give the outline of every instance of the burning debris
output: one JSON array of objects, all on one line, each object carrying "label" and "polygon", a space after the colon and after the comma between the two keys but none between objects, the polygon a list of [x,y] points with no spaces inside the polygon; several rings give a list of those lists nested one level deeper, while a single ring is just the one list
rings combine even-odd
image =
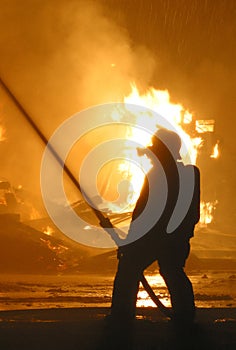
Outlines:
[{"label": "burning debris", "polygon": [[2,178],[0,181],[0,215],[11,215],[18,218],[22,221],[27,221],[39,219],[41,216],[39,212],[32,203],[28,195],[25,194],[24,188],[20,185],[16,187],[12,186],[10,182],[6,179]]},{"label": "burning debris", "polygon": [[[141,95],[136,86],[132,83],[130,95],[124,98],[127,110],[129,111],[129,105],[138,105],[150,108],[147,113],[138,114],[134,116],[137,127],[130,127],[126,134],[127,141],[124,145],[124,155],[129,159],[135,160],[133,162],[123,161],[119,164],[118,171],[122,177],[122,181],[128,181],[130,185],[126,187],[127,194],[126,199],[126,203],[123,207],[123,211],[132,211],[140,192],[144,179],[145,174],[135,164],[140,164],[146,173],[151,167],[150,161],[147,156],[138,154],[137,149],[131,149],[129,142],[131,140],[140,143],[145,147],[150,144],[152,135],[148,134],[139,128],[139,125],[146,125],[149,130],[154,134],[157,129],[157,118],[156,113],[169,120],[182,139],[187,148],[182,147],[180,151],[184,163],[188,164],[187,155],[190,153],[191,163],[199,165],[199,161],[203,154],[208,159],[215,159],[219,157],[219,140],[214,144],[214,139],[215,121],[211,119],[209,120],[199,120],[180,104],[172,103],[168,91],[157,90],[153,88],[149,89],[146,94]],[[202,191],[201,216],[200,224],[206,225],[212,222],[213,218],[213,213],[218,201],[214,197],[210,200],[204,201],[204,191]],[[111,118],[117,122],[122,121],[122,113],[116,110]],[[110,209],[115,212],[117,209],[113,202]],[[166,125],[158,125],[160,127],[166,127]]]},{"label": "burning debris", "polygon": [[[124,154],[125,158],[132,159],[134,162],[122,160],[113,169],[113,173],[118,172],[122,185],[119,189],[119,198],[108,205],[108,211],[121,214],[131,212],[133,209],[138,197],[144,180],[145,175],[142,169],[146,172],[152,167],[151,163],[147,156],[138,154],[137,149],[131,148],[128,141],[134,141],[140,143],[145,147],[150,144],[152,135],[146,133],[137,126],[142,125],[146,125],[149,130],[154,134],[157,129],[157,118],[156,113],[169,120],[184,142],[182,143],[188,147],[182,147],[180,151],[184,163],[188,163],[188,156],[190,153],[191,163],[199,165],[198,162],[204,152],[204,157],[214,160],[219,157],[219,143],[218,139],[213,145],[213,136],[215,128],[215,123],[213,119],[207,120],[198,119],[179,103],[172,103],[168,90],[158,90],[151,88],[144,94],[140,94],[135,84],[131,84],[131,94],[123,99],[127,110],[129,111],[129,105],[140,105],[148,108],[147,113],[133,115],[137,127],[127,127],[126,142],[124,140]],[[25,201],[19,199],[13,192],[8,189],[1,199],[2,203],[8,211],[16,212],[22,205],[26,206],[29,216],[28,220],[34,220],[40,217],[39,213],[36,208]],[[217,202],[215,198],[204,200],[204,195],[201,207],[201,224],[208,224],[212,222],[214,210]],[[106,175],[106,187],[103,192],[110,192],[113,185],[111,179],[112,171]],[[122,121],[122,113],[116,110],[111,117],[116,122]],[[1,125],[0,130],[0,140],[5,140],[5,130]],[[43,232],[48,235],[52,234],[50,227],[46,227]],[[78,214],[88,213],[86,208]],[[166,127],[166,125],[158,125],[158,127]],[[20,193],[22,188],[16,189]],[[140,164],[140,169],[136,164]]]},{"label": "burning debris", "polygon": [[4,179],[3,179],[1,180],[0,181],[0,214],[11,214],[9,213],[16,214],[17,212],[18,201],[17,199],[14,188],[11,186],[10,182]]},{"label": "burning debris", "polygon": [[211,133],[214,132],[214,127],[215,121],[213,120],[196,120],[195,125],[196,131],[200,134],[201,134],[209,132]]},{"label": "burning debris", "polygon": [[218,202],[216,199],[214,202],[204,202],[202,201],[200,205],[200,224],[202,225],[206,225],[211,223],[213,219],[213,213],[216,208],[216,206]]},{"label": "burning debris", "polygon": [[44,231],[42,232],[49,236],[51,236],[54,232],[53,228],[48,225],[47,227],[42,229]]}]

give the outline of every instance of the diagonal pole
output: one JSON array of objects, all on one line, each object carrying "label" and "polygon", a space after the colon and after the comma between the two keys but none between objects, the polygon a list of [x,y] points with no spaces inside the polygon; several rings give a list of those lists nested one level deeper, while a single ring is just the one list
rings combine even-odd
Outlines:
[{"label": "diagonal pole", "polygon": [[[113,226],[108,218],[104,217],[104,215],[96,208],[94,204],[84,191],[83,192],[79,183],[73,174],[68,167],[62,160],[59,155],[56,151],[54,147],[49,143],[47,138],[37,125],[23,106],[4,82],[0,76],[0,83],[3,87],[9,96],[27,121],[31,126],[36,133],[43,142],[49,149],[52,154],[64,170],[72,182],[82,195],[85,199],[96,216],[99,220],[99,224],[104,228],[113,228]],[[116,236],[116,245],[120,245]],[[114,238],[112,237],[115,241],[115,235]]]},{"label": "diagonal pole", "polygon": [[[85,199],[89,205],[91,209],[99,220],[100,225],[111,237],[117,245],[119,247],[122,240],[119,237],[116,232],[119,229],[115,229],[109,218],[104,216],[94,205],[91,200],[81,188],[79,183],[73,174],[67,166],[62,160],[59,155],[53,147],[48,141],[46,137],[37,125],[23,106],[8,87],[0,76],[0,83],[8,95],[12,100],[16,106],[33,129],[37,134],[41,140],[50,150],[52,154],[64,170],[72,182],[82,195]],[[150,297],[164,315],[171,318],[172,313],[170,309],[165,306],[156,295],[143,274],[142,273],[140,280],[144,288]]]}]

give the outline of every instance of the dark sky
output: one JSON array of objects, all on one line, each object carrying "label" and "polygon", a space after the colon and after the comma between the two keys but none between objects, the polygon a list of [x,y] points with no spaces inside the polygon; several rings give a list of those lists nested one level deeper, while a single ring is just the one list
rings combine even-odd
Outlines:
[{"label": "dark sky", "polygon": [[[153,85],[157,89],[168,89],[174,102],[179,102],[201,119],[216,119],[216,132],[221,142],[223,161],[219,166],[223,183],[226,202],[230,204],[232,191],[236,192],[234,183],[231,179],[235,177],[235,135],[236,47],[236,2],[232,0],[113,0],[87,1],[57,0],[0,0],[0,75],[48,137],[61,122],[81,109],[99,103],[119,100],[130,91],[130,81],[135,81],[141,90]],[[4,166],[3,176],[11,177],[12,182],[21,181],[37,178],[39,171],[39,162],[32,163],[32,153],[38,161],[42,152],[40,144],[2,90],[0,90],[0,123],[6,126],[8,140],[0,151]],[[116,63],[116,68],[111,67],[111,63]]]}]

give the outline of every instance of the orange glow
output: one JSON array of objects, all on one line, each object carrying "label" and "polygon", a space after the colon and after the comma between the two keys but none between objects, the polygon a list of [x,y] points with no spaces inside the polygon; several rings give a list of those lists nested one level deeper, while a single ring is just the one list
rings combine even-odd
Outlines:
[{"label": "orange glow", "polygon": [[211,202],[204,202],[202,201],[200,205],[200,224],[202,225],[206,225],[212,222],[213,218],[213,213],[216,207],[217,203],[217,201]]},{"label": "orange glow", "polygon": [[137,301],[136,306],[139,307],[155,307],[155,304],[154,303],[148,295],[146,291],[144,290],[139,290],[137,298],[138,298]]},{"label": "orange glow", "polygon": [[[128,204],[124,211],[132,211],[140,193],[145,175],[150,169],[152,165],[146,155],[139,156],[136,149],[132,149],[129,144],[129,140],[137,142],[141,144],[145,147],[151,144],[151,140],[152,136],[138,127],[140,125],[144,125],[154,134],[157,130],[157,122],[160,122],[156,114],[160,115],[170,122],[173,127],[172,130],[178,133],[182,140],[182,142],[186,147],[182,146],[180,151],[184,164],[190,163],[196,164],[199,149],[203,146],[203,139],[198,135],[214,131],[214,120],[194,120],[193,115],[180,104],[172,103],[168,90],[157,90],[153,88],[148,89],[145,94],[140,94],[135,84],[131,84],[131,92],[128,96],[124,97],[125,107],[129,112],[134,113],[130,105],[138,105],[146,107],[149,109],[146,113],[142,111],[142,113],[136,113],[135,118],[136,127],[131,127],[126,136],[127,140],[124,146],[126,158],[135,162],[124,161],[119,165],[118,170],[123,179],[127,179],[131,183],[129,196],[127,200]],[[213,218],[213,213],[216,202],[201,202],[201,218],[200,223],[207,224],[211,222]],[[122,121],[122,112],[116,109],[112,115],[112,119],[117,122]],[[218,141],[211,156],[213,159],[219,156]],[[110,210],[115,211],[115,207],[111,205]],[[159,125],[165,129],[168,125]],[[190,154],[190,161],[187,159]]]},{"label": "orange glow", "polygon": [[215,159],[219,157],[219,142],[218,140],[213,149],[213,151],[210,157],[212,158],[216,158]]},{"label": "orange glow", "polygon": [[214,132],[214,125],[215,121],[213,120],[196,120],[196,131],[199,133]]},{"label": "orange glow", "polygon": [[30,211],[31,209],[30,214],[30,220],[35,220],[40,218],[41,216],[37,210],[32,206],[31,205]]},{"label": "orange glow", "polygon": [[46,239],[40,238],[40,241],[44,243],[50,250],[55,251],[57,255],[59,255],[63,253],[68,250],[68,247],[64,246],[60,244],[54,245],[53,244],[51,241]]},{"label": "orange glow", "polygon": [[[171,305],[169,297],[170,296],[166,294],[166,286],[164,282],[164,281],[160,275],[156,275],[152,276],[145,275],[148,280],[149,283],[155,291],[155,287],[161,290],[161,292],[156,292],[156,294],[159,294],[159,297],[162,302],[165,306],[170,307]],[[139,289],[137,297],[137,301],[136,306],[139,307],[154,307],[156,306],[149,296],[148,295],[146,291],[142,289]]]},{"label": "orange glow", "polygon": [[[141,95],[136,87],[133,83],[130,95],[124,98],[124,102],[128,104],[134,104],[146,107],[155,112],[156,113],[148,112],[147,114],[137,115],[136,120],[137,125],[147,125],[148,129],[153,131],[153,135],[157,129],[157,121],[155,113],[159,114],[171,122],[173,126],[172,130],[177,132],[183,141],[184,144],[188,146],[186,151],[183,146],[180,151],[182,158],[186,163],[186,153],[190,154],[192,164],[196,164],[197,153],[202,141],[201,137],[193,137],[192,139],[184,129],[184,125],[192,123],[193,115],[180,104],[172,103],[170,97],[168,90],[157,90],[153,88],[149,89],[146,94]],[[132,131],[134,140],[141,142],[146,146],[150,143],[151,136],[145,134],[145,137],[138,128]],[[166,128],[166,124],[161,126]],[[145,123],[141,122],[145,119]],[[126,109],[129,109],[128,105]]]},{"label": "orange glow", "polygon": [[6,139],[5,135],[6,131],[4,127],[0,125],[0,142],[6,140]]},{"label": "orange glow", "polygon": [[[137,105],[147,107],[149,110],[145,113],[136,113],[135,117],[135,121],[137,128],[131,126],[127,136],[126,149],[125,154],[128,159],[132,159],[135,163],[129,162],[122,162],[119,167],[119,171],[122,176],[131,182],[131,186],[128,203],[126,210],[132,211],[135,204],[139,196],[145,175],[150,169],[152,165],[146,155],[141,156],[137,154],[137,150],[129,146],[129,140],[131,140],[139,143],[145,147],[151,144],[152,135],[137,127],[140,125],[144,125],[154,134],[157,130],[157,123],[161,123],[157,115],[158,113],[171,123],[173,127],[172,129],[178,133],[186,147],[182,146],[180,152],[184,163],[188,164],[188,154],[190,154],[191,163],[196,165],[197,154],[199,149],[202,145],[202,137],[191,137],[185,130],[186,125],[192,124],[193,118],[192,114],[180,104],[172,103],[170,97],[168,90],[158,90],[151,88],[144,94],[140,94],[135,84],[131,84],[131,92],[129,96],[124,97],[125,106],[128,111],[131,105]],[[122,112],[115,110],[112,116],[112,119],[118,122],[122,120]],[[160,127],[168,127],[165,125],[160,125]],[[132,109],[130,113],[134,113]],[[166,123],[164,119],[162,123]]]},{"label": "orange glow", "polygon": [[50,226],[48,226],[43,230],[43,234],[44,233],[47,235],[51,236],[54,231]]}]

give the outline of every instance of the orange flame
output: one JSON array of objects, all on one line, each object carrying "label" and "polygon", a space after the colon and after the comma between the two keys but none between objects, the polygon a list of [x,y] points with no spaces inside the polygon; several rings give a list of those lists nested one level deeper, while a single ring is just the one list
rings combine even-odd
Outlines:
[{"label": "orange flame", "polygon": [[53,227],[48,226],[43,230],[43,234],[44,233],[47,235],[51,236],[54,231],[52,228]]},{"label": "orange flame", "polygon": [[213,218],[213,213],[215,209],[218,202],[217,201],[211,202],[206,202],[202,201],[200,205],[200,220],[199,224],[202,225],[206,225],[212,222]]},{"label": "orange flame", "polygon": [[[173,126],[173,130],[178,133],[182,140],[185,147],[182,146],[180,151],[184,164],[188,164],[189,154],[191,164],[196,164],[199,149],[202,147],[203,140],[201,136],[193,137],[186,131],[192,124],[193,134],[208,132],[213,132],[214,128],[214,120],[199,121],[199,126],[196,120],[194,121],[193,115],[180,104],[172,103],[168,90],[158,90],[151,88],[144,94],[140,94],[135,84],[131,84],[131,91],[130,95],[125,97],[124,100],[128,111],[130,104],[143,106],[149,109],[147,113],[137,114],[135,116],[137,126],[142,125],[146,125],[148,129],[154,134],[157,130],[157,118],[156,114],[160,115],[170,122]],[[120,164],[119,171],[126,179],[130,181],[131,185],[128,207],[125,209],[132,211],[139,196],[145,175],[134,163],[125,161]],[[143,168],[146,173],[151,167],[150,160],[145,156],[138,155],[137,150],[131,150],[127,142],[127,149],[125,153],[128,159],[132,159]],[[133,140],[146,146],[150,144],[152,136],[138,128],[132,127],[127,138]],[[211,222],[213,211],[215,207],[215,203],[207,203],[201,202],[201,223],[207,224]],[[119,115],[119,111],[115,111],[112,119],[119,121],[122,119],[122,115]],[[214,159],[218,154],[218,142],[214,149]],[[159,126],[167,128],[166,124]]]},{"label": "orange flame", "polygon": [[[131,85],[132,90],[130,95],[124,98],[124,102],[128,104],[133,104],[143,106],[148,108],[153,112],[136,116],[137,125],[145,119],[145,124],[147,125],[148,129],[153,131],[154,134],[157,129],[157,121],[156,112],[171,122],[171,123],[183,141],[184,144],[188,146],[186,151],[183,146],[180,151],[180,152],[184,162],[187,162],[186,153],[190,154],[191,162],[195,164],[197,157],[197,153],[202,141],[201,137],[197,137],[191,138],[189,134],[184,130],[184,126],[191,123],[193,119],[193,115],[180,104],[172,103],[170,100],[170,96],[168,90],[157,90],[151,87],[144,96],[140,94],[135,84]],[[144,139],[144,135],[142,135],[140,130],[135,129],[133,132],[134,139],[138,141],[142,140],[146,147],[150,142],[151,137]],[[166,124],[162,126],[166,128]]]},{"label": "orange flame", "polygon": [[[170,96],[167,90],[163,91],[152,88],[149,89],[146,94],[141,95],[138,90],[135,84],[131,84],[131,91],[130,95],[124,98],[126,109],[129,110],[131,105],[137,105],[147,107],[148,109],[147,113],[135,114],[137,128],[131,126],[127,138],[128,139],[140,143],[145,147],[149,145],[151,142],[152,135],[138,128],[139,125],[146,125],[153,135],[157,130],[157,123],[159,124],[160,120],[157,115],[164,117],[163,122],[165,124],[165,119],[169,121],[172,126],[172,130],[176,131],[181,138],[185,147],[181,147],[180,153],[185,164],[189,162],[188,159],[190,154],[191,163],[195,165],[198,151],[202,143],[202,137],[195,137],[191,138],[189,134],[184,129],[185,126],[191,124],[193,120],[193,115],[180,104],[175,104],[170,101]],[[125,161],[120,164],[119,170],[123,177],[130,181],[131,185],[130,192],[128,198],[128,206],[126,207],[126,211],[132,211],[139,196],[145,175],[150,169],[152,165],[146,155],[141,156],[137,154],[137,149],[132,149],[129,145],[129,141],[127,140],[125,154],[128,159],[134,160],[134,163]],[[122,115],[116,110],[112,116],[113,120],[119,121],[122,119]],[[139,168],[135,163],[139,164],[140,168]],[[159,125],[161,126],[166,127],[166,125]]]},{"label": "orange flame", "polygon": [[213,149],[213,151],[210,157],[212,158],[216,158],[215,159],[219,157],[219,141],[217,141]]}]

